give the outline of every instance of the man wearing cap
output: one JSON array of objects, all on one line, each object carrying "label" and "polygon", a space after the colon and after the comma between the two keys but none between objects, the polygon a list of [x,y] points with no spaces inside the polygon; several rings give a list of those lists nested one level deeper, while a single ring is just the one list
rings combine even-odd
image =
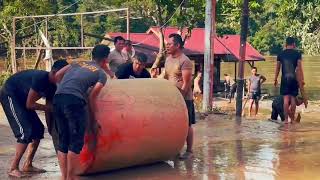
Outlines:
[{"label": "man wearing cap", "polygon": [[[0,101],[14,135],[17,138],[16,151],[8,173],[10,176],[17,177],[21,177],[25,176],[24,172],[45,172],[45,170],[37,168],[32,165],[32,162],[38,147],[41,139],[44,137],[44,127],[35,110],[43,111],[47,114],[52,111],[51,101],[52,101],[56,88],[56,81],[55,76],[56,72],[68,64],[66,60],[58,60],[53,65],[51,72],[39,70],[27,70],[19,72],[11,76],[6,82],[0,92]],[[19,167],[20,160],[28,147],[28,150],[26,159],[21,171]],[[41,98],[46,98],[46,104],[44,105],[36,102]],[[50,123],[48,119],[46,119],[48,127]]]},{"label": "man wearing cap", "polygon": [[147,61],[147,56],[143,53],[137,53],[133,58],[133,62],[129,62],[125,64],[123,64],[118,67],[118,71],[115,74],[115,76],[119,79],[124,79],[143,78],[151,78],[150,74],[145,68]]}]

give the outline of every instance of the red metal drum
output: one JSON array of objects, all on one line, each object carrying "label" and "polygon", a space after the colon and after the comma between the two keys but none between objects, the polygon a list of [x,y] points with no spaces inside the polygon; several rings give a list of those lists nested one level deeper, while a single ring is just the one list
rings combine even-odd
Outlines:
[{"label": "red metal drum", "polygon": [[85,144],[80,154],[79,164],[76,161],[76,172],[80,175],[111,170],[137,165],[142,165],[167,160],[175,156],[182,148],[187,137],[188,125],[188,114],[184,99],[178,89],[170,82],[166,80],[154,79],[136,79],[132,80],[113,80],[107,83],[99,95],[97,103],[98,109],[95,110],[95,115],[100,126],[97,136],[92,136],[86,133]]}]

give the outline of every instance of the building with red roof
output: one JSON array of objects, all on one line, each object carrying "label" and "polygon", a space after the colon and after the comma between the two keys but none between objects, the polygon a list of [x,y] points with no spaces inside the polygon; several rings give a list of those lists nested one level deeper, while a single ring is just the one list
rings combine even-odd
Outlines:
[{"label": "building with red roof", "polygon": [[[220,81],[220,66],[221,62],[232,62],[237,63],[240,59],[239,53],[240,45],[240,35],[225,35],[221,37],[216,37],[214,40],[215,67],[218,70],[216,76],[215,81]],[[129,38],[132,42],[136,52],[141,52],[145,53],[148,57],[149,61],[149,65],[151,65],[155,59],[157,53],[158,53],[160,45],[160,27],[151,27],[144,33],[130,33]],[[184,52],[190,59],[194,61],[195,67],[195,71],[202,70],[204,57],[205,45],[204,41],[205,39],[205,28],[193,28],[191,32],[190,36],[186,39],[184,47]],[[247,42],[246,47],[246,54],[245,59],[250,65],[254,65],[254,61],[265,61],[264,57],[254,48]],[[165,43],[170,34],[174,33],[178,33],[183,37],[187,34],[187,29],[183,29],[182,32],[176,27],[167,27],[163,29],[165,40],[164,38]],[[112,39],[117,36],[127,37],[127,33],[116,32],[106,33],[105,37]],[[104,43],[110,44],[112,42],[104,40],[103,44]]]}]

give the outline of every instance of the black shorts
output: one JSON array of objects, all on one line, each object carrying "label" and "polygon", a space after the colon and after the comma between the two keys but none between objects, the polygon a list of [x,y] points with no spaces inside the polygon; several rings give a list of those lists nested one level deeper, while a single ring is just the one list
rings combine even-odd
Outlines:
[{"label": "black shorts", "polygon": [[55,119],[58,133],[58,150],[61,152],[66,153],[69,151],[79,154],[84,144],[84,138],[87,120],[88,120],[88,110],[85,101],[75,96],[66,94],[59,94],[54,96],[53,102],[53,106],[54,118]]},{"label": "black shorts", "polygon": [[249,99],[252,99],[256,101],[259,101],[261,97],[261,93],[259,92],[250,92],[249,97]]},{"label": "black shorts", "polygon": [[188,111],[189,125],[190,127],[191,125],[196,123],[195,116],[195,110],[193,100],[185,100]]},{"label": "black shorts", "polygon": [[278,116],[280,116],[282,122],[283,121],[285,120],[284,113],[282,109],[278,109],[274,104],[272,104],[272,108],[271,119],[273,120],[277,120]]},{"label": "black shorts", "polygon": [[39,118],[37,114],[34,110],[30,110],[26,108],[25,102],[23,102],[16,97],[10,93],[8,93],[3,89],[0,93],[0,101],[14,135],[17,139],[17,143],[27,144],[32,142],[32,140],[38,140],[43,139],[44,135],[44,126]]},{"label": "black shorts", "polygon": [[232,85],[230,89],[230,93],[234,93],[233,94],[235,93],[237,88],[237,84],[236,83]]},{"label": "black shorts", "polygon": [[295,97],[297,96],[299,92],[299,88],[298,81],[294,79],[286,79],[288,80],[282,79],[281,81],[280,90],[280,94],[284,96],[287,95],[293,96]]}]

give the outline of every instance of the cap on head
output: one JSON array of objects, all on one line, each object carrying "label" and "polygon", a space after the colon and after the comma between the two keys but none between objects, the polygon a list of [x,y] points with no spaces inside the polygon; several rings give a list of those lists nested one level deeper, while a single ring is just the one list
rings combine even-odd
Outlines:
[{"label": "cap on head", "polygon": [[110,52],[110,48],[106,45],[102,44],[98,44],[100,45],[97,45],[93,48],[92,53],[92,59],[97,62],[101,62],[103,60],[107,58]]},{"label": "cap on head", "polygon": [[143,53],[139,52],[135,54],[134,58],[138,60],[140,62],[146,64],[148,59],[147,55]]},{"label": "cap on head", "polygon": [[68,63],[66,60],[67,59],[58,59],[60,60],[55,61],[51,69],[51,71],[55,71],[54,72],[58,71],[69,64]]}]

